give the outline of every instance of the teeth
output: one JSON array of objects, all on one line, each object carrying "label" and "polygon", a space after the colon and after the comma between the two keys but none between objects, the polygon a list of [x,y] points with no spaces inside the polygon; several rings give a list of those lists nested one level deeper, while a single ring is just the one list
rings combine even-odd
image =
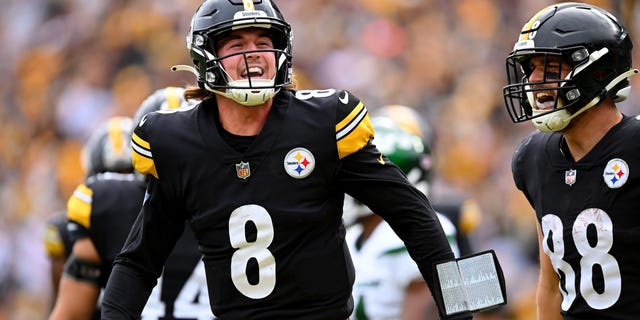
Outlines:
[{"label": "teeth", "polygon": [[243,77],[247,77],[249,75],[247,74],[252,74],[254,76],[262,76],[263,74],[263,70],[259,67],[250,67],[248,70],[248,72],[244,72],[242,75]]},{"label": "teeth", "polygon": [[536,95],[536,109],[541,110],[549,110],[554,108],[555,104],[555,96],[547,93],[541,92],[537,94]]}]

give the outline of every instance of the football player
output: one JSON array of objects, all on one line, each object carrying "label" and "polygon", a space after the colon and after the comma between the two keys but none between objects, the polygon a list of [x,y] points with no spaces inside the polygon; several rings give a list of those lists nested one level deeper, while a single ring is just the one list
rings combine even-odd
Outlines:
[{"label": "football player", "polygon": [[513,122],[532,121],[537,129],[523,140],[513,155],[512,168],[515,184],[524,194],[535,211],[538,223],[540,272],[537,294],[538,319],[637,319],[640,312],[640,257],[635,250],[640,246],[640,187],[640,139],[640,118],[623,115],[615,105],[627,97],[630,87],[629,78],[639,72],[631,67],[632,43],[628,32],[618,19],[601,8],[581,3],[559,3],[544,8],[526,22],[512,51],[506,59],[508,85],[503,90],[506,106]]},{"label": "football player", "polygon": [[[143,203],[146,183],[139,175],[134,174],[131,159],[131,131],[134,126],[131,118],[118,117],[111,119],[94,133],[87,143],[83,153],[84,162],[90,164],[87,171],[92,177],[76,189],[68,203],[67,216],[71,233],[74,239],[73,251],[65,267],[64,275],[60,285],[59,297],[50,319],[86,318],[90,307],[98,301],[100,289],[105,286],[110,273],[113,260],[122,247]],[[142,319],[212,319],[204,277],[204,269],[193,233],[185,232],[170,255],[163,272],[142,313]],[[136,120],[140,121],[147,112],[188,106],[182,88],[168,87],[155,92],[142,103],[136,115]]]},{"label": "football player", "polygon": [[[418,113],[415,109],[404,105],[393,104],[384,106],[377,111],[378,116],[388,118],[403,130],[420,138],[423,150],[419,160],[416,164],[411,166],[411,171],[406,171],[409,180],[420,190],[427,195],[430,196],[434,165],[434,132],[428,121]],[[432,204],[435,211],[445,216],[454,224],[456,241],[460,256],[466,256],[475,252],[470,237],[481,221],[481,210],[475,199],[464,194],[450,194],[441,199],[433,198]],[[409,164],[403,166],[408,169]],[[379,138],[377,145],[381,143]]]},{"label": "football player", "polygon": [[[412,186],[400,170],[378,151],[371,142],[373,134],[366,107],[356,96],[345,90],[296,90],[292,88],[291,27],[271,0],[251,1],[208,0],[201,4],[192,19],[187,45],[195,66],[179,66],[175,70],[189,70],[197,75],[198,86],[186,90],[185,97],[203,100],[196,107],[186,110],[149,114],[141,120],[133,134],[134,166],[139,171],[153,176],[149,184],[149,196],[122,251],[116,259],[103,301],[103,319],[118,319],[138,317],[168,254],[183,231],[185,220],[196,235],[203,254],[213,313],[222,319],[346,319],[354,308],[351,296],[354,274],[341,217],[345,191],[380,214],[404,241],[427,283],[434,286],[433,262],[453,260],[454,256],[440,224],[425,195]],[[458,318],[471,318],[470,314],[462,313]]]},{"label": "football player", "polygon": [[[382,218],[357,201],[348,198],[345,204],[344,216],[345,224],[350,225],[352,220],[356,222],[348,228],[346,238],[353,260],[356,272],[356,280],[354,286],[355,309],[350,319],[358,320],[391,319],[415,320],[420,319],[434,319],[438,317],[436,306],[431,300],[425,298],[428,288],[421,276],[418,268],[409,255],[403,242]],[[374,141],[377,148],[406,174],[409,179],[419,183],[425,181],[417,178],[424,175],[425,157],[431,156],[423,138],[405,130],[393,119],[387,116],[377,116],[370,119],[376,135]],[[456,228],[444,214],[436,213],[455,255],[460,256],[456,238]]]}]

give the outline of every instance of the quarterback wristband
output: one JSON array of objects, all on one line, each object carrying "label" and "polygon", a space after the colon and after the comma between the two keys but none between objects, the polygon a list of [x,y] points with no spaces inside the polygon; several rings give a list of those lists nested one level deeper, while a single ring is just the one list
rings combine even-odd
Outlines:
[{"label": "quarterback wristband", "polygon": [[506,289],[504,276],[498,260],[492,249],[453,260],[438,262],[434,264],[435,285],[436,289],[434,296],[442,319],[456,318],[474,312],[492,309],[507,303]]}]

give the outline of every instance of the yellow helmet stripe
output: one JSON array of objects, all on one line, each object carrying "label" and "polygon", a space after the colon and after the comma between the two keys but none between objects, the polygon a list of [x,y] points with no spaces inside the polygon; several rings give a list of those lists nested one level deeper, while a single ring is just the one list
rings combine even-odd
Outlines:
[{"label": "yellow helmet stripe", "polygon": [[541,15],[551,8],[555,7],[559,7],[570,4],[574,4],[576,2],[564,2],[560,3],[552,4],[544,8],[536,13],[523,27],[521,31],[521,35],[519,41],[528,40],[531,33],[529,32],[533,26],[533,25],[538,19]]},{"label": "yellow helmet stripe", "polygon": [[123,130],[122,125],[122,117],[113,117],[108,120],[107,127],[109,139],[113,150],[116,154],[120,156],[125,152],[124,147],[124,142],[122,138],[122,134]]},{"label": "yellow helmet stripe", "polygon": [[166,89],[166,97],[168,104],[168,108],[171,109],[175,109],[181,106],[181,96],[180,98],[181,91],[176,87],[169,87],[167,88]]},{"label": "yellow helmet stripe", "polygon": [[254,0],[243,0],[244,11],[247,12],[251,12],[255,11],[255,7],[253,1]]}]

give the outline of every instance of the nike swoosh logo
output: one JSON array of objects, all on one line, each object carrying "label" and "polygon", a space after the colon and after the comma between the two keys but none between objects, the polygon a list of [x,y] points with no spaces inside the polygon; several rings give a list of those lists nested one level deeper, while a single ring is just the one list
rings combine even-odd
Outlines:
[{"label": "nike swoosh logo", "polygon": [[142,118],[139,123],[139,126],[142,127],[146,121],[147,119],[147,114],[145,114]]},{"label": "nike swoosh logo", "polygon": [[380,164],[384,165],[385,163],[385,161],[383,159],[383,155],[381,152],[380,155],[378,159],[377,160]]},{"label": "nike swoosh logo", "polygon": [[344,95],[343,97],[339,97],[339,99],[342,103],[346,105],[348,103],[349,99],[349,95],[347,91],[344,91]]}]

